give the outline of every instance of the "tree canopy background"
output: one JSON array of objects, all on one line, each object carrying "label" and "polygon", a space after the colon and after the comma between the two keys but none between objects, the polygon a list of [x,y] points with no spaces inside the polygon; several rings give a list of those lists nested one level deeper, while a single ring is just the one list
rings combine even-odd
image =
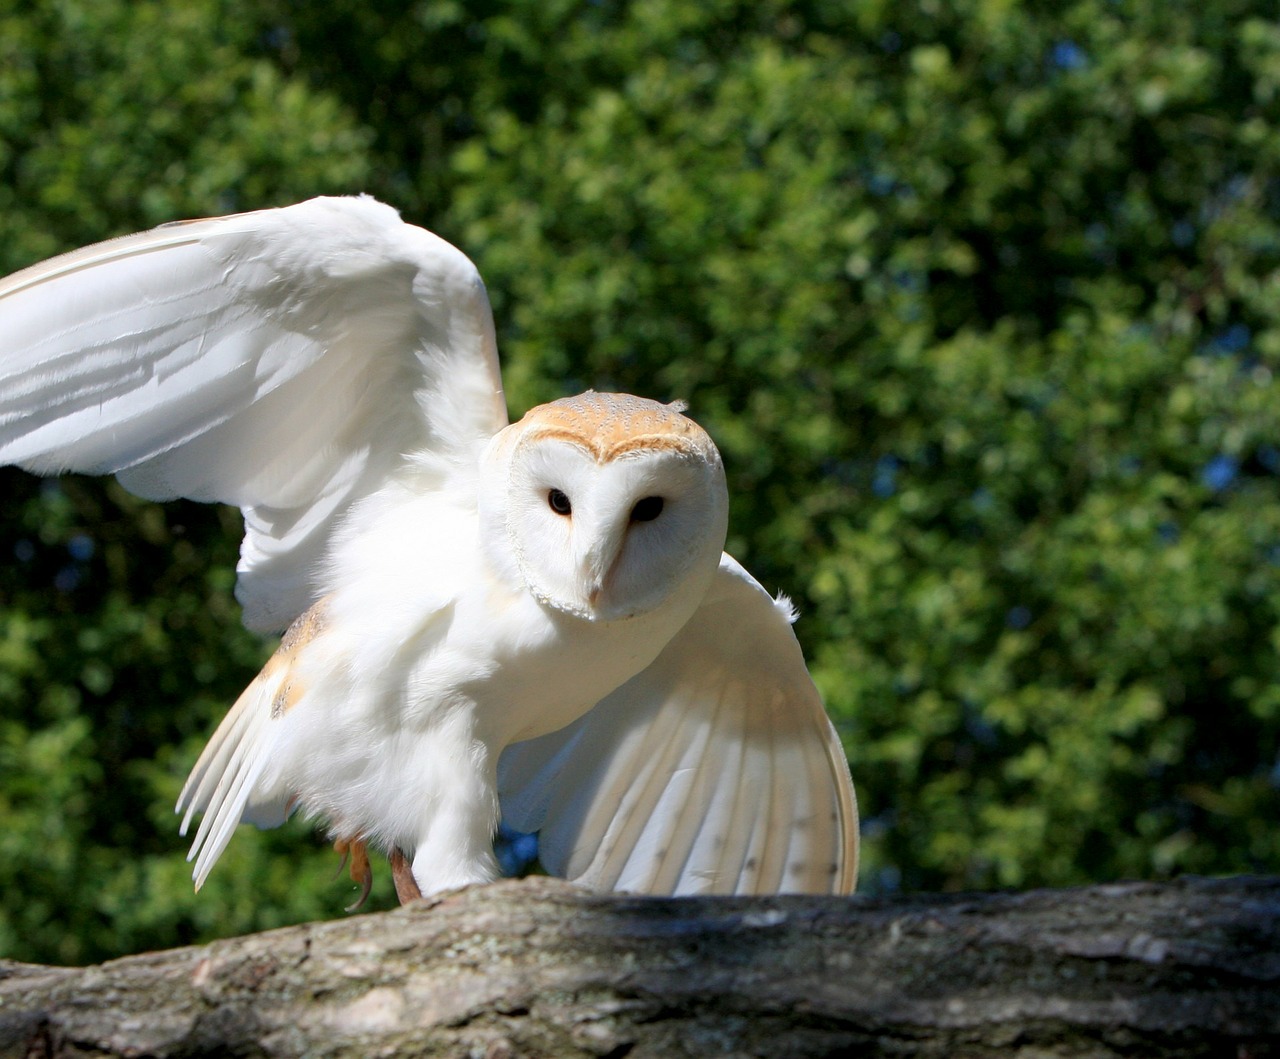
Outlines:
[{"label": "tree canopy background", "polygon": [[[1013,887],[1280,869],[1280,22],[1262,0],[1080,0],[1066,4],[1007,0],[710,0],[359,3],[354,0],[0,0],[0,271],[164,220],[280,205],[319,193],[370,191],[465,249],[490,285],[512,411],[592,386],[687,401],[724,452],[733,502],[729,547],[771,589],[791,593],[803,614],[796,629],[848,750],[863,815],[863,890]],[[71,963],[339,913],[353,890],[332,876],[337,858],[301,824],[262,834],[243,827],[200,896],[193,895],[171,804],[199,747],[270,648],[240,628],[232,591],[239,514],[192,504],[145,505],[109,481],[39,479],[5,470],[0,529],[0,956]],[[392,902],[384,869],[373,904]]]}]

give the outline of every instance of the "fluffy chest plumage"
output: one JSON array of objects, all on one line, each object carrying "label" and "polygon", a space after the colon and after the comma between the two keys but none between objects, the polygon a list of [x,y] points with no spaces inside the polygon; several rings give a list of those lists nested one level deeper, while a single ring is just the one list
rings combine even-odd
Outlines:
[{"label": "fluffy chest plumage", "polygon": [[[471,588],[394,630],[384,626],[351,636],[351,622],[317,621],[318,634],[299,651],[287,709],[288,740],[300,744],[299,763],[308,770],[330,775],[338,758],[376,758],[392,747],[436,740],[442,731],[485,744],[495,754],[510,743],[563,728],[649,664],[688,619],[697,601],[680,597],[658,611],[618,622],[592,622],[556,611],[526,592],[513,591],[482,573]],[[340,606],[341,600],[327,598],[320,607]]]},{"label": "fluffy chest plumage", "polygon": [[[586,713],[602,698],[647,666],[686,622],[706,590],[696,577],[655,610],[623,620],[593,621],[556,609],[494,570],[474,543],[480,530],[473,512],[427,499],[412,505],[393,505],[388,516],[370,519],[364,538],[351,546],[362,558],[361,576],[344,578],[319,606],[325,613],[308,624],[312,638],[294,648],[289,706],[277,719],[279,736],[261,787],[275,799],[290,798],[308,812],[328,819],[335,834],[363,836],[421,851],[448,821],[476,823],[475,834],[460,842],[455,833],[440,847],[485,848],[496,819],[495,771],[498,755],[511,743],[555,731]],[[404,520],[405,507],[417,507],[417,518]]]}]

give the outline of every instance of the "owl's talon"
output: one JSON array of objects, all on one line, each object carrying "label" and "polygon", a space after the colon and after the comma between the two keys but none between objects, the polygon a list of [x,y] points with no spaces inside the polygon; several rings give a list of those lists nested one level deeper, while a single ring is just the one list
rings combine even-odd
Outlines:
[{"label": "owl's talon", "polygon": [[343,856],[338,869],[339,873],[350,859],[350,878],[361,886],[360,896],[353,904],[346,906],[345,911],[353,913],[362,907],[370,895],[373,879],[365,841],[354,839],[339,839],[334,842],[334,849]]},{"label": "owl's talon", "polygon": [[411,901],[421,899],[422,893],[413,875],[410,864],[404,853],[397,847],[393,847],[389,856],[393,879],[397,895],[402,905],[407,904]]}]

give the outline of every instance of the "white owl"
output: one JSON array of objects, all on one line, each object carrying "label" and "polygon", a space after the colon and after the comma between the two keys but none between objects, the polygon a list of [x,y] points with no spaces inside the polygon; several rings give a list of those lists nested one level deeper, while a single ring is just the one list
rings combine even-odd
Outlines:
[{"label": "white owl", "polygon": [[112,473],[141,497],[230,502],[245,516],[237,592],[250,628],[287,631],[277,651],[230,711],[195,766],[179,801],[184,828],[203,811],[191,851],[199,887],[242,820],[273,827],[297,809],[321,819],[367,883],[366,844],[390,854],[403,896],[492,880],[499,874],[491,843],[500,818],[539,837],[546,869],[593,887],[650,893],[850,892],[855,880],[858,817],[846,763],[790,627],[794,614],[723,552],[728,504],[722,461],[707,433],[673,407],[636,397],[589,392],[536,408],[508,426],[489,304],[474,265],[456,249],[369,198],[320,198],[282,209],[170,225],[83,249],[30,268],[0,283],[0,460],[39,473]]}]

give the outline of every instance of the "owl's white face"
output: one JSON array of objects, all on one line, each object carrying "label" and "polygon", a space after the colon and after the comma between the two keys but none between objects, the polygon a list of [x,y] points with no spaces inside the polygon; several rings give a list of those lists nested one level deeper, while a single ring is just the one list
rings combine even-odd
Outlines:
[{"label": "owl's white face", "polygon": [[591,621],[616,621],[651,612],[691,582],[705,582],[718,565],[726,534],[728,494],[719,454],[703,429],[668,406],[627,395],[587,393],[536,408],[497,435],[486,452],[481,487],[481,529],[486,553],[499,571],[518,578],[543,604]]}]

